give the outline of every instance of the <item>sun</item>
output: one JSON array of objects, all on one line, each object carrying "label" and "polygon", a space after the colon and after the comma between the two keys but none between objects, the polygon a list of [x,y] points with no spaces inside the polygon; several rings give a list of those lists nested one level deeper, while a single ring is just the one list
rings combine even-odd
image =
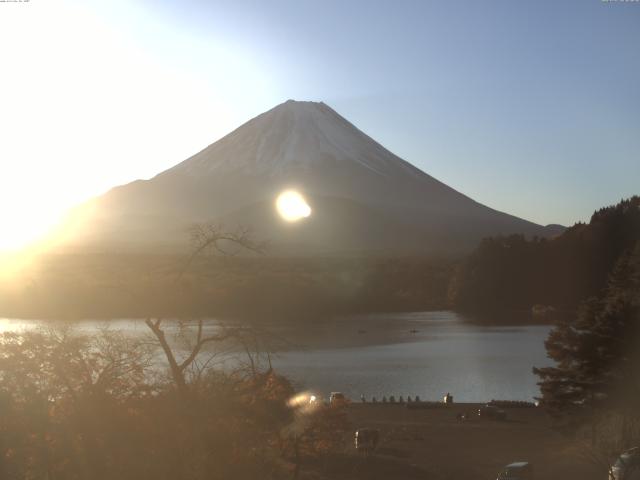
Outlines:
[{"label": "sun", "polygon": [[[60,222],[62,207],[54,208],[54,206],[46,205],[46,202],[39,203],[39,199],[27,198],[23,195],[5,199],[5,195],[0,194],[0,215],[3,225],[0,235],[0,252],[18,251],[33,245],[46,239],[48,235]],[[51,204],[56,203],[52,200]]]},{"label": "sun", "polygon": [[279,194],[276,201],[276,208],[281,217],[288,222],[296,222],[304,218],[309,217],[312,211],[305,199],[301,194],[293,190],[288,190]]}]

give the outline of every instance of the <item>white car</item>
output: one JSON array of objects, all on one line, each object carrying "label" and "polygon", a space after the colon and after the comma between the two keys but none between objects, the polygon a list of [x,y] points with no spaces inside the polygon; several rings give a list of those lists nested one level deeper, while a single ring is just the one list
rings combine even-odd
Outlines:
[{"label": "white car", "polygon": [[506,465],[498,475],[497,480],[533,480],[533,467],[531,463],[527,462],[515,462],[508,465]]},{"label": "white car", "polygon": [[609,480],[640,480],[640,447],[635,447],[621,454],[610,469],[609,474]]}]

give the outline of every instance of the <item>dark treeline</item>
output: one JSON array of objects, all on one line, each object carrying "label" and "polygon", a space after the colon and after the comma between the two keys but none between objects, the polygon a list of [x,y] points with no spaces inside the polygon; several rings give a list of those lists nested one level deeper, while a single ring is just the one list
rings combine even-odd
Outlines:
[{"label": "dark treeline", "polygon": [[562,312],[574,312],[582,301],[601,292],[614,265],[622,255],[631,250],[640,239],[640,197],[635,196],[616,205],[596,210],[588,224],[578,223],[553,239],[534,238],[529,240],[520,235],[485,239],[473,253],[457,267],[449,287],[449,298],[451,305],[460,310],[475,312],[489,312],[503,310],[531,310],[534,305],[551,306]]},{"label": "dark treeline", "polygon": [[335,314],[389,311],[409,311],[444,308],[453,262],[447,259],[419,258],[384,259],[322,258],[276,258],[267,256],[230,256],[201,255],[185,269],[186,258],[176,255],[99,254],[43,256],[18,279],[0,285],[0,315],[8,317],[37,318],[101,318],[158,316],[169,317],[225,316],[229,318],[258,319],[293,319],[297,321]]}]

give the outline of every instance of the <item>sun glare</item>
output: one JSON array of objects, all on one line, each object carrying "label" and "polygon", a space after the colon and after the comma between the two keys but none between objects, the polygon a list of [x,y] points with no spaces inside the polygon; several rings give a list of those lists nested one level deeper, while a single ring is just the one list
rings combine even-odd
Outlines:
[{"label": "sun glare", "polygon": [[[260,55],[239,45],[216,30],[203,36],[163,22],[161,13],[150,14],[153,9],[123,1],[106,2],[61,0],[6,5],[0,0],[0,43],[12,46],[2,50],[3,76],[0,92],[0,179],[2,183],[0,190],[0,252],[14,252],[49,240],[51,229],[57,226],[67,210],[115,186],[140,178],[149,178],[210,142],[211,136],[225,133],[229,125],[221,118],[245,118],[242,109],[253,112],[257,105],[273,97],[271,83],[258,60]],[[179,125],[169,119],[191,118],[192,123]],[[209,60],[196,63],[198,55]],[[188,61],[179,52],[189,52]]]},{"label": "sun glare", "polygon": [[276,207],[278,212],[283,219],[288,222],[295,222],[310,216],[311,210],[304,197],[299,193],[293,190],[289,190],[281,193],[276,200]]},{"label": "sun glare", "polygon": [[15,252],[21,250],[45,239],[48,235],[59,222],[61,215],[58,211],[63,209],[53,202],[51,207],[36,204],[34,200],[21,196],[9,198],[0,193],[0,215],[3,220],[3,229],[0,238],[0,252]]}]

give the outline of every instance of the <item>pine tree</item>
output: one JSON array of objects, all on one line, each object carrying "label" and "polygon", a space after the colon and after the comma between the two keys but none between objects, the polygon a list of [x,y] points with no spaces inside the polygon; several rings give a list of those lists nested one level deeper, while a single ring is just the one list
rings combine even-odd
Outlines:
[{"label": "pine tree", "polygon": [[[630,421],[640,420],[640,330],[640,241],[635,248],[623,255],[617,263],[600,298],[593,298],[583,303],[575,321],[563,320],[550,332],[546,345],[548,356],[557,362],[555,367],[534,368],[534,373],[540,377],[541,401],[558,422],[558,426],[571,430],[588,423],[595,426],[598,418],[607,413],[615,412]],[[595,436],[595,427],[591,434]]]}]

